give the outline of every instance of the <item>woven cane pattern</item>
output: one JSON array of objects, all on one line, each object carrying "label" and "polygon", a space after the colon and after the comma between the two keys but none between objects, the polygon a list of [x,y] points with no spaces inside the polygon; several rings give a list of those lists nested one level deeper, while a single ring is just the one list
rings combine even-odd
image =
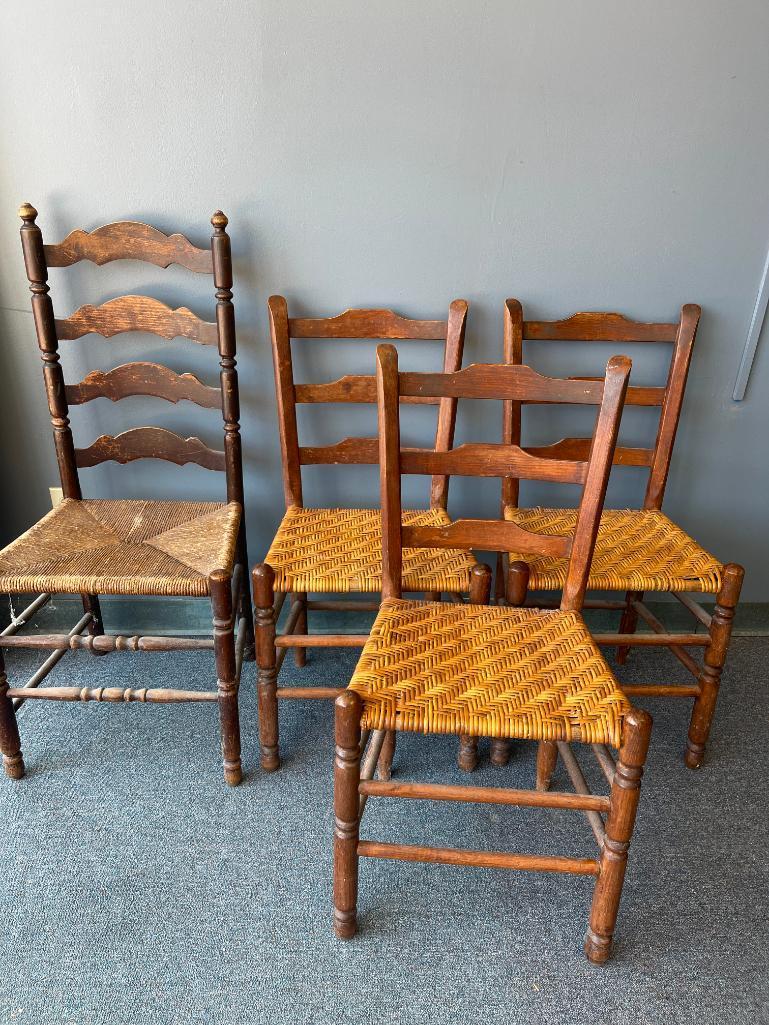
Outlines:
[{"label": "woven cane pattern", "polygon": [[[717,593],[721,588],[722,565],[659,510],[603,510],[588,585],[590,589],[653,591],[677,590]],[[545,534],[567,534],[574,531],[577,511],[568,509],[520,509],[507,507],[504,517],[529,530]],[[546,590],[563,588],[566,577],[568,561],[548,556],[526,556],[510,553],[510,561],[526,561],[531,569],[530,588]]]},{"label": "woven cane pattern", "polygon": [[623,717],[630,707],[578,613],[570,612],[419,602],[391,599],[384,601],[349,686],[365,699],[362,727],[538,740],[579,740],[619,745]]},{"label": "woven cane pattern", "polygon": [[0,590],[14,592],[50,592],[205,597],[209,592],[207,576],[214,569],[232,570],[240,518],[239,504],[129,500],[65,500],[0,553]]},{"label": "woven cane pattern", "polygon": [[[319,593],[380,592],[382,587],[382,523],[380,510],[366,509],[324,509],[289,507],[264,560],[275,570],[275,590]],[[469,552],[457,549],[403,549],[403,589],[407,591],[466,591],[469,587],[469,574],[476,561]],[[444,510],[403,510],[403,525],[447,525],[451,522]]]}]

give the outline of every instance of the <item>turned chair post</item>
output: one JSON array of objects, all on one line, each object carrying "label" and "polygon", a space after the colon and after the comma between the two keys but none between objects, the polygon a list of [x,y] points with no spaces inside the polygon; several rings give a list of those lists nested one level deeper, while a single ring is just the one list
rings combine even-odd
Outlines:
[{"label": "turned chair post", "polygon": [[641,779],[649,745],[652,725],[651,716],[643,710],[632,708],[625,718],[622,740],[611,787],[610,804],[600,858],[600,871],[595,887],[584,949],[587,957],[595,963],[603,963],[610,957],[614,932],[630,846],[640,794]]},{"label": "turned chair post", "polygon": [[[28,203],[20,207],[19,214],[23,222],[20,231],[24,261],[32,297],[31,302],[43,367],[44,379],[62,489],[63,498],[82,499],[63,373],[60,361],[57,333],[48,277],[48,270],[41,230],[36,223],[38,211]],[[84,612],[91,612],[92,618],[88,625],[88,633],[96,637],[104,632],[98,596],[83,594],[82,601]]]},{"label": "turned chair post", "polygon": [[[228,501],[238,502],[244,510],[244,495],[240,425],[239,388],[236,367],[236,345],[235,316],[233,302],[233,276],[230,238],[227,232],[228,217],[219,209],[212,216],[211,252],[216,301],[216,312],[224,436],[225,467]],[[253,617],[247,575],[249,566],[245,522],[241,519],[237,545],[237,561],[242,567],[241,583],[238,599],[238,618],[245,620],[246,638],[244,661],[254,661]]]},{"label": "turned chair post", "polygon": [[274,572],[269,565],[263,563],[255,566],[252,573],[254,598],[259,730],[261,767],[266,771],[275,771],[280,767],[279,748],[279,728],[277,694],[277,655],[275,643],[276,629],[276,619],[274,605]]},{"label": "turned chair post", "polygon": [[[522,561],[517,561],[509,565],[506,578],[504,574],[504,564],[498,560],[497,573],[502,575],[502,594],[506,596],[508,606],[523,607],[526,603],[530,570],[528,564]],[[509,762],[513,744],[508,740],[502,738],[492,739],[490,753],[490,762],[497,767],[505,767]],[[512,480],[506,477],[503,481],[503,486]],[[497,558],[501,560],[501,552]],[[499,583],[496,591],[500,590]]]},{"label": "turned chair post", "polygon": [[[491,571],[487,564],[479,563],[472,570],[470,576],[470,585],[469,600],[471,604],[478,604],[485,605],[489,603],[491,588]],[[479,761],[478,750],[478,737],[465,734],[460,734],[457,758],[458,767],[465,772],[470,772],[476,769]],[[492,753],[499,742],[492,740]]]},{"label": "turned chair post", "polygon": [[735,564],[727,564],[724,568],[722,585],[717,597],[709,631],[710,641],[704,653],[704,661],[698,681],[700,692],[694,703],[687,740],[685,760],[688,767],[697,768],[701,766],[714,714],[722,672],[729,646],[736,606],[738,602],[744,576],[744,568]]},{"label": "turned chair post", "polygon": [[6,674],[3,653],[0,649],[0,750],[2,757],[4,771],[9,778],[17,780],[21,779],[25,773],[25,767],[21,748],[21,744],[16,715],[12,700],[8,695],[9,686]]},{"label": "turned chair post", "polygon": [[213,571],[209,576],[213,621],[214,650],[216,663],[218,700],[221,726],[221,740],[225,780],[230,785],[236,786],[242,781],[241,751],[238,703],[238,685],[234,636],[234,625],[231,574],[221,568]]},{"label": "turned chair post", "polygon": [[345,691],[335,701],[334,815],[334,906],[333,919],[335,935],[341,939],[350,939],[355,935],[358,880],[358,848],[360,815],[359,806],[360,752],[362,701],[353,691]]}]

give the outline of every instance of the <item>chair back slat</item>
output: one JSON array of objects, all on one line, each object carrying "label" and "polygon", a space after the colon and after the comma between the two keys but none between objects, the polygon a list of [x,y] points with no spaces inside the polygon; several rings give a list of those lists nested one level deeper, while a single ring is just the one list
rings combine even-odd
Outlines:
[{"label": "chair back slat", "polygon": [[[526,446],[523,450],[531,455],[545,458],[566,459],[585,461],[589,458],[592,439],[588,438],[565,438],[549,445],[539,446]],[[636,466],[651,466],[654,454],[653,449],[616,446],[613,461],[615,465]],[[525,477],[525,473],[518,476]]]},{"label": "chair back slat", "polygon": [[403,548],[429,547],[463,549],[471,547],[480,550],[503,551],[514,551],[526,554],[544,554],[555,557],[567,558],[571,551],[572,536],[535,534],[514,523],[500,520],[459,519],[446,526],[403,526],[401,532]]},{"label": "chair back slat", "polygon": [[[478,365],[445,375],[398,373],[398,352],[389,344],[377,348],[377,382],[379,429],[380,490],[382,509],[383,551],[383,597],[400,597],[403,547],[445,547],[542,554],[568,558],[568,572],[561,604],[562,609],[580,609],[583,600],[631,366],[627,357],[614,357],[607,363],[605,381],[581,382],[544,378],[523,365],[490,366]],[[529,392],[548,401],[574,402],[575,392],[598,407],[595,428],[585,461],[541,457],[510,444],[494,445],[467,444],[442,453],[400,447],[400,400],[403,393],[510,400],[511,395],[524,401]],[[466,476],[503,476],[512,472],[534,479],[583,484],[574,533],[570,536],[541,534],[504,520],[459,520],[444,526],[402,526],[401,477],[403,473],[433,474],[436,470]]]},{"label": "chair back slat", "polygon": [[123,464],[141,459],[161,459],[181,465],[195,463],[208,469],[222,471],[226,469],[225,452],[210,449],[197,437],[184,438],[170,431],[154,427],[142,427],[129,430],[116,436],[102,435],[88,447],[75,449],[77,464],[80,468],[91,467],[104,462],[113,461]]},{"label": "chair back slat", "polygon": [[528,340],[630,342],[673,342],[676,337],[677,324],[635,322],[616,312],[579,312],[568,318],[557,321],[525,321],[523,325],[523,339]]},{"label": "chair back slat", "polygon": [[75,340],[87,334],[96,334],[106,338],[127,332],[143,332],[155,334],[170,340],[181,336],[200,344],[216,346],[218,342],[217,323],[203,321],[185,307],[173,309],[156,299],[145,296],[125,295],[98,306],[88,305],[82,306],[66,319],[56,319],[55,324],[59,340]]},{"label": "chair back slat", "polygon": [[[294,396],[296,404],[339,403],[376,404],[376,384],[374,376],[346,375],[336,381],[316,384],[295,384]],[[440,398],[421,397],[407,397],[402,400],[405,404],[439,405]]]},{"label": "chair back slat", "polygon": [[[646,323],[633,321],[618,313],[578,313],[566,319],[551,322],[524,320],[521,302],[510,298],[505,305],[504,356],[506,363],[522,366],[524,343],[539,341],[636,343],[641,342],[656,342],[672,344],[671,358],[665,387],[630,386],[624,404],[660,408],[658,429],[654,448],[650,450],[616,446],[614,464],[649,468],[644,508],[661,508],[694,344],[701,311],[698,305],[687,304],[682,307],[679,320],[674,323]],[[522,441],[522,401],[515,399],[503,404],[502,441],[529,447]],[[517,506],[519,498],[519,479],[507,476],[502,483],[502,506]]]},{"label": "chair back slat", "polygon": [[339,339],[446,340],[449,322],[438,320],[422,320],[405,318],[388,309],[349,309],[336,316],[327,318],[291,318],[288,322],[289,337],[297,339]]},{"label": "chair back slat", "polygon": [[107,224],[89,232],[79,229],[72,231],[61,243],[44,245],[44,251],[47,267],[68,267],[85,259],[99,265],[114,261],[130,259],[148,262],[163,268],[176,264],[194,272],[209,274],[213,272],[211,250],[196,247],[182,234],[167,235],[150,225],[138,222],[124,221]]},{"label": "chair back slat", "polygon": [[325,446],[300,447],[298,451],[300,465],[375,465],[378,461],[378,442],[376,438],[346,438],[339,442]]},{"label": "chair back slat", "polygon": [[70,406],[83,404],[101,397],[107,398],[114,402],[128,397],[139,396],[158,397],[174,403],[189,401],[201,407],[221,409],[221,388],[204,385],[195,375],[188,373],[179,374],[162,365],[148,362],[136,362],[121,365],[109,371],[92,371],[79,383],[65,386],[66,401]]},{"label": "chair back slat", "polygon": [[543,403],[569,403],[594,405],[600,401],[603,389],[603,381],[567,380],[545,377],[528,367],[505,364],[473,364],[455,373],[432,374],[426,373],[404,373],[400,375],[400,395],[405,396],[493,399],[507,399],[528,396],[528,400]]},{"label": "chair back slat", "polygon": [[[22,248],[28,280],[64,497],[76,499],[83,497],[77,469],[112,460],[123,463],[143,458],[159,458],[182,464],[189,462],[226,473],[227,500],[244,503],[234,312],[232,301],[232,259],[227,217],[219,210],[211,218],[212,231],[209,248],[197,248],[182,234],[168,235],[149,225],[131,221],[115,222],[89,232],[77,228],[59,244],[44,244],[35,209],[29,203],[20,207]],[[83,259],[100,265],[119,260],[137,260],[165,268],[174,263],[190,271],[212,275],[216,301],[216,322],[203,321],[184,306],[174,309],[149,296],[124,295],[97,306],[86,304],[64,319],[55,318],[48,281],[49,267],[69,268]],[[80,382],[66,385],[59,356],[59,341],[73,341],[91,333],[108,338],[130,331],[151,333],[169,339],[186,338],[206,346],[217,346],[219,357],[219,388],[209,387],[191,373],[178,373],[156,363],[138,362],[88,373]],[[204,408],[219,409],[223,420],[223,452],[212,449],[196,438],[184,438],[160,428],[140,427],[116,436],[104,434],[86,448],[75,448],[69,417],[69,404],[80,405],[102,396],[115,401],[139,394],[172,402],[191,401]]]},{"label": "chair back slat", "polygon": [[[275,377],[285,499],[287,506],[302,506],[302,465],[366,465],[378,462],[377,442],[369,438],[347,438],[333,445],[300,447],[296,408],[300,404],[343,403],[376,404],[377,398],[374,375],[346,375],[334,381],[319,383],[296,383],[294,379],[292,339],[433,340],[443,342],[443,371],[457,371],[461,365],[468,304],[463,300],[452,301],[446,320],[421,320],[406,318],[388,309],[352,309],[328,318],[289,318],[286,299],[273,295],[268,302]],[[409,396],[402,399],[405,404],[438,406],[434,447],[440,451],[450,448],[453,442],[456,413],[456,398],[435,396]],[[445,508],[448,490],[448,476],[434,476],[431,482],[430,507]]]},{"label": "chair back slat", "polygon": [[438,452],[433,450],[405,448],[401,450],[400,471],[405,474],[438,474],[463,476],[502,477],[513,470],[517,476],[555,482],[584,483],[587,469],[586,462],[554,458],[543,458],[529,453],[514,445],[492,444],[463,444],[447,452]]}]

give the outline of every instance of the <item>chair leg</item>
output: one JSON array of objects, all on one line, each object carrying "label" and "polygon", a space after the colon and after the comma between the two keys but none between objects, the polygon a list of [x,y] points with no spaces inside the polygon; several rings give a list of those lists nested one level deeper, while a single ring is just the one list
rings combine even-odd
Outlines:
[{"label": "chair leg", "polygon": [[15,711],[13,704],[7,693],[9,689],[2,652],[0,652],[0,750],[2,754],[3,767],[7,776],[12,779],[21,779],[25,773],[25,768],[21,749],[21,745]]},{"label": "chair leg", "polygon": [[237,550],[237,561],[242,569],[240,591],[238,601],[238,620],[245,620],[246,638],[243,658],[243,662],[253,662],[255,658],[255,649],[254,626],[251,598],[248,582],[248,574],[249,566],[245,530],[245,525],[241,523],[238,539]]},{"label": "chair leg", "polygon": [[231,575],[223,570],[215,570],[209,577],[213,614],[214,647],[216,663],[218,699],[221,727],[221,740],[225,781],[232,786],[238,785],[242,779],[240,731],[233,614],[231,586]]},{"label": "chair leg", "polygon": [[552,741],[540,741],[538,745],[536,767],[536,791],[546,791],[550,789],[551,781],[557,762],[558,752],[557,742]]},{"label": "chair leg", "polygon": [[274,608],[274,572],[268,564],[259,564],[252,572],[254,596],[257,674],[257,687],[261,767],[268,772],[275,771],[280,767],[277,687],[276,618]]},{"label": "chair leg", "polygon": [[359,800],[358,788],[360,776],[360,746],[362,703],[360,698],[354,691],[346,691],[336,699],[335,710],[334,810],[334,853],[333,886],[334,899],[333,922],[335,935],[341,939],[350,939],[355,935],[358,880]]},{"label": "chair leg", "polygon": [[610,806],[606,821],[605,834],[600,856],[600,871],[595,885],[590,916],[584,947],[587,958],[598,965],[606,962],[611,955],[613,938],[639,798],[642,775],[649,744],[652,720],[647,712],[633,708],[626,716],[621,744],[610,796]]},{"label": "chair leg", "polygon": [[[296,622],[293,633],[298,635],[307,634],[308,628],[307,595],[304,593],[293,593],[291,597],[293,605],[299,604],[302,610]],[[299,668],[305,667],[307,659],[306,653],[306,649],[298,647],[294,649],[294,657],[295,665]]]},{"label": "chair leg", "polygon": [[[627,591],[625,597],[625,607],[621,616],[619,628],[619,633],[626,633],[630,634],[635,633],[638,621],[638,614],[632,606],[632,601],[643,601],[643,592],[637,591]],[[630,650],[630,646],[626,645],[622,645],[617,648],[616,653],[616,662],[621,665],[626,663]]]},{"label": "chair leg", "polygon": [[477,768],[479,759],[478,752],[478,738],[470,735],[462,734],[459,738],[459,743],[457,759],[458,766],[462,771],[469,772],[473,771]]},{"label": "chair leg", "polygon": [[[88,634],[91,636],[101,636],[104,632],[99,599],[97,595],[82,594],[81,596],[84,612],[90,613],[92,618],[87,627]],[[92,654],[96,656],[103,656],[108,652],[92,649]]]},{"label": "chair leg", "polygon": [[716,705],[722,672],[728,651],[736,605],[738,601],[744,575],[743,567],[729,563],[724,569],[722,585],[717,597],[709,631],[710,641],[704,653],[704,663],[698,682],[701,692],[695,700],[689,727],[685,764],[691,768],[698,768],[702,763]]},{"label": "chair leg", "polygon": [[503,767],[507,766],[510,760],[512,746],[510,741],[504,738],[492,738],[490,746],[490,760],[491,764],[497,767]]},{"label": "chair leg", "polygon": [[392,763],[396,747],[396,741],[397,735],[395,730],[390,730],[386,732],[384,740],[377,764],[377,774],[379,779],[388,782],[391,778]]}]

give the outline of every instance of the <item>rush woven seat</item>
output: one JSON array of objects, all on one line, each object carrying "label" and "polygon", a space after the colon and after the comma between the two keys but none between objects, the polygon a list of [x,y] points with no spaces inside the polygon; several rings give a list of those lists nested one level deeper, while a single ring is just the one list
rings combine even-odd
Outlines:
[{"label": "rush woven seat", "polygon": [[387,729],[535,740],[583,741],[619,745],[623,718],[630,707],[578,613],[386,599],[382,605],[349,687],[364,698],[363,729]]},{"label": "rush woven seat", "polygon": [[200,597],[209,596],[208,573],[219,568],[231,573],[235,556],[241,510],[239,503],[123,500],[65,500],[0,553],[0,590],[14,592],[98,593]]},{"label": "rush woven seat", "polygon": [[[275,590],[322,593],[380,592],[382,587],[382,518],[379,509],[326,509],[289,507],[265,559],[275,572]],[[459,549],[404,549],[403,584],[405,590],[461,592],[468,590],[470,571],[477,562],[469,552]],[[411,526],[443,526],[451,523],[446,511],[437,508],[429,510],[403,510],[403,524]]]},{"label": "rush woven seat", "polygon": [[[588,584],[589,589],[632,591],[694,591],[717,594],[721,587],[723,566],[659,510],[626,510],[604,510],[601,517]],[[524,509],[507,506],[504,518],[532,531],[546,535],[562,535],[574,532],[577,510],[540,508]],[[530,588],[546,590],[563,588],[568,566],[567,560],[539,554],[525,556],[510,552],[509,561],[526,561],[530,568]]]}]

